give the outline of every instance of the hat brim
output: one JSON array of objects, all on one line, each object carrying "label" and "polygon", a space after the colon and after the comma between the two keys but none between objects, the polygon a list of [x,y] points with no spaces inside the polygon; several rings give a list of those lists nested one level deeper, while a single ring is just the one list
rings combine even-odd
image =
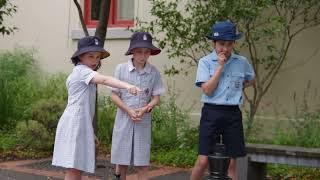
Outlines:
[{"label": "hat brim", "polygon": [[240,33],[233,36],[231,36],[225,37],[227,36],[223,37],[225,36],[215,37],[211,36],[207,36],[206,35],[207,39],[212,40],[216,40],[231,41],[237,40],[241,38],[242,38],[243,34],[244,33]]},{"label": "hat brim", "polygon": [[140,48],[147,48],[151,50],[151,55],[156,55],[160,53],[161,51],[162,50],[158,48],[154,46],[154,45],[147,42],[138,42],[136,43],[132,45],[131,44],[128,50],[125,54],[125,55],[129,55],[133,54],[132,51],[133,49]]},{"label": "hat brim", "polygon": [[101,52],[101,59],[103,59],[110,56],[110,53],[103,48],[102,47],[94,46],[88,46],[90,47],[83,48],[79,50],[76,51],[71,58],[71,59],[75,59],[82,54],[89,52]]}]

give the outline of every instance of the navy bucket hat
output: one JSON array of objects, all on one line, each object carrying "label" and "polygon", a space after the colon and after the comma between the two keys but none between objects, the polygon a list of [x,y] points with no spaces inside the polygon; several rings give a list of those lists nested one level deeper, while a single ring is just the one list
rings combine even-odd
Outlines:
[{"label": "navy bucket hat", "polygon": [[228,20],[226,21],[224,21],[218,22],[213,25],[211,29],[212,30],[212,34],[209,36],[207,36],[208,39],[213,40],[218,40],[233,41],[241,38],[242,37],[242,33],[238,33],[236,32],[236,28],[235,24]]},{"label": "navy bucket hat", "polygon": [[132,54],[132,50],[136,48],[147,48],[151,50],[151,55],[156,55],[160,53],[161,51],[159,48],[155,47],[152,43],[152,37],[149,33],[145,32],[136,32],[131,36],[130,45],[128,51],[124,54],[126,55],[130,55]]},{"label": "navy bucket hat", "polygon": [[73,60],[74,60],[78,59],[78,55],[79,56],[82,54],[89,52],[101,52],[101,59],[103,59],[111,55],[110,54],[110,53],[103,48],[102,45],[102,44],[99,38],[94,36],[88,36],[83,38],[78,41],[78,48],[76,52],[75,52],[71,58]]}]

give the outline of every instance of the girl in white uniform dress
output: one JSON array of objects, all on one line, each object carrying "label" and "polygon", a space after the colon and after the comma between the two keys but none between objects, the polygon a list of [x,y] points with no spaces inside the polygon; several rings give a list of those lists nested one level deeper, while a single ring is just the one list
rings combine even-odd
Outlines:
[{"label": "girl in white uniform dress", "polygon": [[81,179],[81,172],[83,171],[91,173],[94,173],[95,167],[95,154],[94,133],[92,124],[95,108],[96,84],[101,84],[122,89],[126,89],[131,94],[136,95],[139,90],[138,88],[130,84],[118,80],[112,77],[102,75],[95,71],[100,65],[100,60],[105,58],[110,55],[101,45],[100,39],[93,36],[89,36],[79,40],[78,44],[78,48],[71,58],[72,62],[75,66],[72,72],[67,79],[66,84],[68,91],[68,103],[60,119],[57,127],[54,148],[52,163],[53,165],[67,168],[65,178],[66,180],[75,179]]}]

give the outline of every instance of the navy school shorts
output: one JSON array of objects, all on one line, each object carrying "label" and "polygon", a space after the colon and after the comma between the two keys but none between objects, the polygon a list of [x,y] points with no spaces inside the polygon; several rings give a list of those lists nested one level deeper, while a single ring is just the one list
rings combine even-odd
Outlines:
[{"label": "navy school shorts", "polygon": [[218,105],[209,104],[205,103],[202,109],[199,132],[199,155],[207,155],[213,154],[214,144],[219,143],[220,135],[222,135],[222,141],[226,147],[226,155],[232,158],[241,157],[246,156],[245,148],[243,128],[242,121],[242,115],[241,111],[238,106]]}]

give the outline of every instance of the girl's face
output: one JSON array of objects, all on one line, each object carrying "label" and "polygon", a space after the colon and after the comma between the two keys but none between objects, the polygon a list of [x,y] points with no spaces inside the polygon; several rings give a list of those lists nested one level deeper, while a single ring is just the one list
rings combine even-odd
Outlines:
[{"label": "girl's face", "polygon": [[101,59],[101,53],[99,52],[87,52],[89,53],[85,53],[79,56],[80,62],[80,63],[89,67],[94,70],[95,70],[97,66],[98,66]]},{"label": "girl's face", "polygon": [[234,47],[235,41],[223,41],[220,40],[213,42],[213,44],[217,54],[223,53],[228,59],[231,55],[232,51]]},{"label": "girl's face", "polygon": [[147,48],[137,48],[132,50],[133,56],[134,61],[140,64],[143,64],[144,65],[148,59],[151,54],[151,50]]}]

